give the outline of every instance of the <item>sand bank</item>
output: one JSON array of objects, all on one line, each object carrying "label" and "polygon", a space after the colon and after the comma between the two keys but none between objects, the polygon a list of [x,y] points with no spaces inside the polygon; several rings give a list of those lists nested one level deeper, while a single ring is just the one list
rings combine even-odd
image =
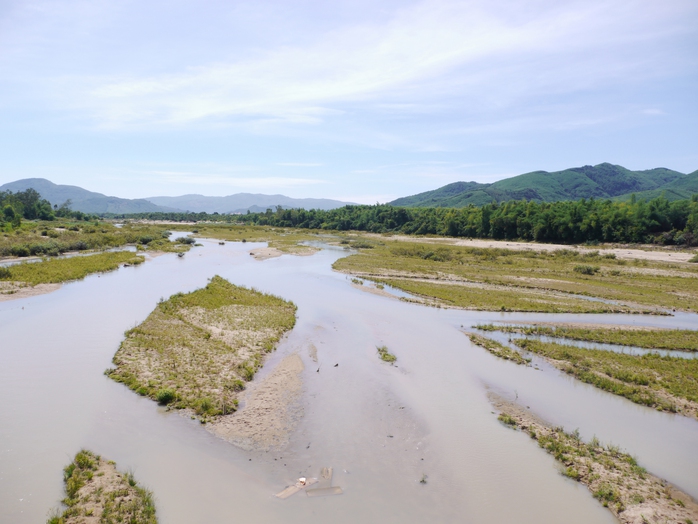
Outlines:
[{"label": "sand bank", "polygon": [[301,358],[295,353],[284,358],[269,375],[258,383],[252,383],[244,398],[244,407],[235,413],[220,417],[206,426],[210,432],[246,450],[262,450],[279,449],[287,443],[290,434],[302,414],[302,408],[298,402],[302,388],[301,373],[304,367]]}]

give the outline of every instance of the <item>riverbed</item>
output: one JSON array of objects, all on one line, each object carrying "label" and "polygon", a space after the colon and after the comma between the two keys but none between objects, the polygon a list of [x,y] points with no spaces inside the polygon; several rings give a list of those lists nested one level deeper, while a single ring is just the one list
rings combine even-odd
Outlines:
[{"label": "riverbed", "polygon": [[[289,255],[257,261],[248,252],[267,245],[199,240],[202,244],[181,257],[169,253],[141,264],[67,284],[50,294],[0,303],[0,522],[39,523],[62,497],[62,468],[82,446],[104,454],[154,492],[161,524],[238,522],[293,523],[324,522],[433,522],[610,523],[616,520],[579,484],[561,475],[558,464],[530,439],[499,424],[487,397],[488,388],[523,404],[549,422],[616,445],[635,455],[641,465],[698,498],[698,422],[680,416],[656,412],[580,383],[540,361],[537,369],[502,361],[470,343],[460,328],[488,322],[541,322],[646,323],[651,326],[696,328],[698,316],[564,315],[477,312],[431,308],[357,289],[346,275],[331,271],[332,263],[349,252],[328,246],[310,257]],[[298,322],[255,378],[262,381],[284,357],[296,353],[303,361],[302,415],[285,448],[274,451],[244,451],[210,434],[199,422],[164,409],[103,376],[126,331],[144,320],[161,298],[202,287],[216,273],[234,284],[250,286],[291,300],[298,305]],[[301,493],[282,501],[273,496],[300,476],[317,477],[322,467],[334,468],[333,483],[345,491],[340,497],[310,498]],[[398,359],[394,367],[379,360],[375,347],[385,345]]]}]

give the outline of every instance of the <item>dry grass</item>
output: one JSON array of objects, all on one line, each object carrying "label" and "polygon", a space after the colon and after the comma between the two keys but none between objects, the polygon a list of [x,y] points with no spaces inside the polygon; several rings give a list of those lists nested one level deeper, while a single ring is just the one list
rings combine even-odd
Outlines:
[{"label": "dry grass", "polygon": [[295,305],[278,297],[234,285],[216,275],[206,287],[188,294],[176,294],[166,301],[161,302],[143,323],[128,332],[113,360],[116,367],[105,372],[113,379],[125,384],[138,393],[173,407],[191,409],[204,421],[208,418],[227,414],[237,410],[238,394],[261,366],[265,354],[273,350],[278,340],[295,325]]}]

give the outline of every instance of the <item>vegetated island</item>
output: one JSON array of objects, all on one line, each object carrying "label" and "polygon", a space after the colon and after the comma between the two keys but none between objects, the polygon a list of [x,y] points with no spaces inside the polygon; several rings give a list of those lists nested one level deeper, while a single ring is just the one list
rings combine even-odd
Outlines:
[{"label": "vegetated island", "polygon": [[143,263],[145,258],[129,251],[120,251],[57,259],[48,259],[38,262],[28,262],[0,268],[0,300],[19,298],[52,291],[58,288],[58,284],[69,281],[82,279],[93,273],[112,271],[123,265],[137,265]]},{"label": "vegetated island", "polygon": [[[299,376],[303,363],[297,355],[286,357],[260,387],[267,388],[265,398],[274,398],[270,405],[253,398],[247,403],[257,408],[251,410],[255,421],[245,420],[246,409],[238,415],[233,415],[238,408],[240,393],[262,365],[266,354],[272,351],[281,337],[295,325],[296,307],[293,303],[272,295],[234,285],[219,276],[214,276],[206,287],[187,294],[179,293],[160,303],[144,322],[129,331],[113,359],[115,367],[106,371],[106,375],[137,392],[171,408],[184,410],[205,423],[210,431],[234,443],[246,442],[267,439],[260,447],[277,444],[283,440],[283,433],[291,424],[289,407],[301,390]],[[241,418],[245,423],[235,425]]]},{"label": "vegetated island", "polygon": [[629,346],[651,349],[660,349],[693,352],[698,351],[698,330],[648,328],[633,326],[623,327],[611,326],[600,328],[587,328],[568,326],[518,325],[481,324],[474,327],[483,331],[497,331],[522,334],[529,336],[541,336],[591,342]]},{"label": "vegetated island", "polygon": [[132,473],[121,473],[116,470],[115,463],[84,449],[77,453],[73,461],[64,468],[65,497],[62,502],[67,508],[63,510],[57,510],[47,519],[47,524],[91,524],[104,523],[157,524],[156,510],[152,493],[148,490],[138,485]]},{"label": "vegetated island", "polygon": [[698,505],[691,497],[665,481],[649,473],[637,463],[635,458],[612,445],[602,445],[596,437],[586,443],[582,441],[578,431],[567,433],[563,428],[550,426],[517,404],[508,401],[491,392],[488,396],[500,413],[498,418],[504,425],[524,432],[537,442],[540,447],[555,457],[564,467],[562,474],[587,486],[591,493],[624,524],[643,524],[653,522],[670,522],[691,523],[698,520]]},{"label": "vegetated island", "polygon": [[[162,227],[130,225],[118,228],[113,225],[99,222],[89,223],[62,221],[57,223],[48,221],[30,222],[25,221],[10,233],[6,232],[0,236],[0,256],[15,259],[35,258],[35,260],[0,267],[0,300],[10,300],[50,292],[59,288],[61,283],[81,279],[91,274],[117,269],[121,265],[138,265],[146,259],[131,251],[104,252],[105,249],[123,248],[128,245],[135,246],[137,253],[146,252],[153,254],[164,252],[187,252],[195,241],[191,238],[180,237],[173,241],[168,240],[171,233]],[[77,255],[64,258],[53,258],[66,253]]]},{"label": "vegetated island", "polygon": [[627,398],[633,402],[659,410],[680,414],[698,419],[698,359],[666,356],[651,353],[642,355],[635,355],[603,350],[580,348],[568,345],[546,342],[530,339],[513,340],[520,348],[543,356],[554,366],[584,382],[611,393]]},{"label": "vegetated island", "polygon": [[338,260],[332,265],[335,270],[391,286],[420,297],[426,304],[477,310],[558,313],[629,313],[666,314],[673,309],[698,312],[698,267],[690,263],[635,260],[631,262],[617,258],[615,254],[601,251],[579,251],[574,249],[542,250],[522,250],[495,248],[478,248],[410,241],[394,241],[384,238],[379,241],[367,241],[359,253]]},{"label": "vegetated island", "polygon": [[[586,383],[613,394],[626,398],[632,402],[662,411],[676,413],[698,419],[698,359],[664,356],[652,353],[641,355],[635,355],[605,350],[581,348],[573,346],[524,338],[510,341],[523,350],[540,355],[557,368]],[[472,342],[501,358],[513,361],[518,364],[525,364],[531,361],[514,350],[486,337],[471,333],[466,333]]]}]

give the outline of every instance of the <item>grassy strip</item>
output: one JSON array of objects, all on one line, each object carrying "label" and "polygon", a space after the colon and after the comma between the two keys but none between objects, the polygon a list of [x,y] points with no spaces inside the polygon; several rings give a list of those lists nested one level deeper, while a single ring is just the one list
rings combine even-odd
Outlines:
[{"label": "grassy strip", "polygon": [[47,524],[76,524],[86,522],[98,522],[107,524],[126,522],[133,524],[158,524],[152,492],[138,485],[131,473],[122,474],[116,470],[114,462],[108,461],[90,451],[81,450],[70,464],[64,468],[65,496],[62,502],[68,508],[63,511],[56,511],[47,519]]},{"label": "grassy strip", "polygon": [[216,275],[205,288],[186,294],[177,294],[160,303],[142,324],[126,332],[126,337],[112,360],[116,367],[105,372],[111,378],[126,385],[138,393],[178,409],[192,409],[204,423],[208,418],[227,414],[237,410],[238,394],[261,366],[265,354],[273,350],[280,337],[294,326],[296,305],[278,297],[234,285]]},{"label": "grassy strip", "polygon": [[[500,296],[491,300],[475,297],[477,307],[526,311],[560,311],[563,306],[543,304],[537,296],[552,292],[581,295],[617,302],[625,305],[617,307],[597,302],[588,309],[627,309],[637,304],[651,309],[662,308],[698,311],[698,268],[693,264],[616,260],[614,255],[601,252],[579,253],[572,249],[547,252],[437,245],[429,243],[386,241],[384,246],[379,244],[358,254],[335,261],[334,269],[355,275],[391,278],[399,274],[401,278],[394,283],[401,289],[416,286],[403,277],[408,277],[433,280],[435,284],[419,286],[422,294],[443,300],[466,302],[475,292],[456,285],[439,286],[438,282],[459,281],[488,286],[487,293],[500,291]],[[570,298],[568,311],[579,311],[578,299]],[[505,294],[511,303],[520,302],[517,307],[506,305]]]},{"label": "grassy strip", "polygon": [[397,360],[397,357],[389,352],[388,348],[385,346],[379,346],[381,347],[377,347],[377,351],[379,355],[379,356],[384,362],[393,363]]},{"label": "grassy strip", "polygon": [[[249,242],[268,242],[269,247],[291,254],[309,254],[317,251],[315,247],[301,245],[300,242],[309,241],[319,241],[318,232],[314,230],[302,230],[291,228],[256,226],[246,226],[226,224],[196,224],[196,235],[200,237],[217,239],[226,241]],[[186,229],[186,226],[172,226],[176,229]]]},{"label": "grassy strip", "polygon": [[31,285],[51,283],[57,283],[81,279],[92,273],[110,271],[116,269],[122,264],[139,264],[143,262],[144,258],[128,251],[121,251],[57,259],[48,259],[41,262],[19,264],[0,269],[0,280],[25,283]]},{"label": "grassy strip", "polygon": [[521,348],[541,355],[549,359],[560,369],[584,382],[591,384],[601,389],[626,398],[638,404],[645,405],[662,411],[675,412],[698,418],[698,359],[686,359],[653,354],[639,355],[632,355],[617,353],[610,351],[585,349],[554,343],[547,343],[529,339],[513,341]]},{"label": "grassy strip", "polygon": [[611,511],[622,523],[633,524],[640,522],[676,522],[691,523],[693,518],[698,520],[698,507],[689,496],[677,490],[662,480],[646,472],[631,455],[621,452],[617,446],[601,444],[595,436],[589,443],[582,442],[578,430],[568,434],[560,427],[552,428],[535,419],[529,414],[513,405],[501,406],[508,411],[499,414],[499,420],[509,427],[523,431],[564,466],[563,475],[586,485],[595,498]]},{"label": "grassy strip", "polygon": [[471,342],[485,349],[496,356],[513,362],[520,365],[526,365],[530,363],[530,359],[526,359],[518,352],[491,339],[472,333],[466,333]]},{"label": "grassy strip", "polygon": [[698,331],[690,330],[662,330],[626,329],[615,327],[604,329],[592,329],[576,328],[560,326],[556,327],[538,326],[515,326],[487,324],[474,326],[476,329],[487,331],[498,331],[528,335],[546,336],[593,342],[631,346],[653,349],[660,349],[690,351],[698,351]]},{"label": "grassy strip", "polygon": [[630,313],[630,309],[602,303],[571,297],[545,295],[541,293],[502,287],[483,286],[482,287],[443,283],[443,281],[423,281],[411,279],[385,278],[379,278],[371,277],[374,281],[383,283],[421,297],[438,301],[441,305],[457,307],[474,310],[511,312],[580,313]]},{"label": "grassy strip", "polygon": [[11,233],[0,234],[0,257],[56,256],[66,252],[94,250],[100,250],[128,245],[138,245],[145,249],[170,250],[168,229],[163,225],[126,224],[118,228],[111,224],[103,222],[62,221],[23,222],[21,228]]}]

